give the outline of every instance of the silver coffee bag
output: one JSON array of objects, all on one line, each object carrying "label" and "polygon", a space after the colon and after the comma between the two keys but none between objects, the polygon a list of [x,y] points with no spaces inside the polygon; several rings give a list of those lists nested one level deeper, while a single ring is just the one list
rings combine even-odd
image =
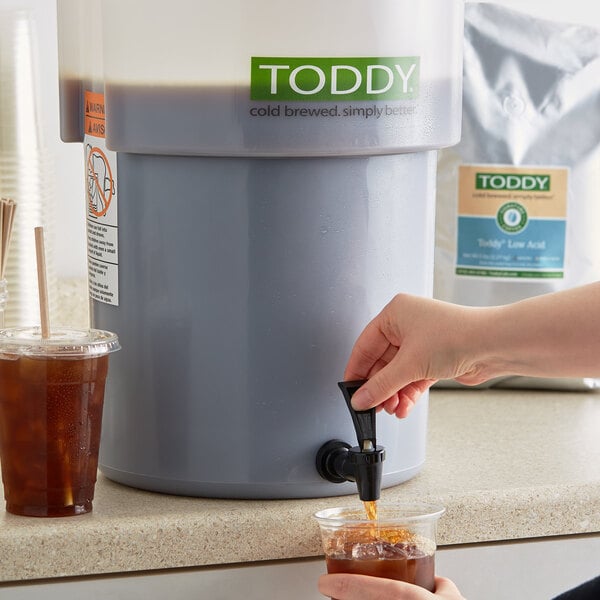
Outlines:
[{"label": "silver coffee bag", "polygon": [[[546,21],[490,3],[466,3],[465,15],[463,130],[460,144],[439,153],[434,293],[437,298],[462,304],[485,306],[502,304],[600,279],[600,31],[590,27]],[[495,385],[588,389],[596,385],[596,380],[529,380],[525,378],[511,378]]]}]

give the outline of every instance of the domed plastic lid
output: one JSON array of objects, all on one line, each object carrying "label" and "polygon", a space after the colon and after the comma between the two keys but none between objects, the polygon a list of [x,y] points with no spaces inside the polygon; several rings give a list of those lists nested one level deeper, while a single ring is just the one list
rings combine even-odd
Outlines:
[{"label": "domed plastic lid", "polygon": [[117,335],[111,332],[93,329],[77,329],[65,327],[53,328],[49,338],[43,339],[40,327],[25,327],[0,330],[0,355],[37,356],[61,358],[62,357],[90,357],[102,355],[116,351],[121,348]]}]

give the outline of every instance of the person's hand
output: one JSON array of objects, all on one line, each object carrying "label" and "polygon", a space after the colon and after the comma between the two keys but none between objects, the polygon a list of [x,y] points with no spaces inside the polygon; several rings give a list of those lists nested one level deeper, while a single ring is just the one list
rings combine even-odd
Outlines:
[{"label": "person's hand", "polygon": [[491,309],[466,307],[400,293],[368,324],[355,343],[344,374],[344,380],[369,379],[354,395],[352,403],[355,410],[364,410],[377,406],[400,418],[406,416],[420,395],[439,379],[456,379],[466,384],[476,384],[487,380],[491,376],[476,359],[481,354],[478,347],[482,341],[474,331],[479,315]]},{"label": "person's hand", "polygon": [[502,375],[524,375],[536,377],[600,377],[600,282],[535,297],[497,307],[469,307],[400,293],[368,324],[355,343],[344,374],[345,381],[369,379],[353,396],[352,405],[357,410],[379,407],[401,418],[406,416],[420,394],[440,379],[454,379],[463,384],[474,385]]},{"label": "person's hand", "polygon": [[354,574],[344,574],[339,573],[320,576],[318,583],[319,593],[336,600],[465,600],[452,580],[440,577],[435,578],[436,587],[434,594],[421,587],[403,582],[387,579]]}]

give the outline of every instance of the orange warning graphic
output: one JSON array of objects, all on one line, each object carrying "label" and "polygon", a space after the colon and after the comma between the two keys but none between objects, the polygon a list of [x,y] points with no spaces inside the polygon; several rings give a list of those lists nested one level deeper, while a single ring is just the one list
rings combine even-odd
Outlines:
[{"label": "orange warning graphic", "polygon": [[84,97],[84,133],[93,136],[103,138],[105,137],[105,111],[104,94],[85,90]]},{"label": "orange warning graphic", "polygon": [[115,183],[108,158],[105,153],[101,148],[88,145],[87,150],[86,171],[87,169],[87,195],[90,213],[97,217],[101,217],[105,215],[109,208],[113,197],[115,193]]}]

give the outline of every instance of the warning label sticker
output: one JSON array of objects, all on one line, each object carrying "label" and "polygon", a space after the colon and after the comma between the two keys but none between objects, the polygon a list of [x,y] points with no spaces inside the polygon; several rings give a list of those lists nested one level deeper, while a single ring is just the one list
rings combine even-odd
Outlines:
[{"label": "warning label sticker", "polygon": [[117,157],[115,153],[107,149],[104,138],[104,95],[85,91],[85,115],[84,124],[86,133],[84,138],[85,152],[87,208],[87,246],[89,285],[89,293],[93,299],[112,305],[119,305],[118,265],[119,261],[118,243],[117,178]]},{"label": "warning label sticker", "polygon": [[105,111],[104,94],[92,92],[86,90],[84,97],[84,131],[85,135],[101,138],[105,138]]}]

